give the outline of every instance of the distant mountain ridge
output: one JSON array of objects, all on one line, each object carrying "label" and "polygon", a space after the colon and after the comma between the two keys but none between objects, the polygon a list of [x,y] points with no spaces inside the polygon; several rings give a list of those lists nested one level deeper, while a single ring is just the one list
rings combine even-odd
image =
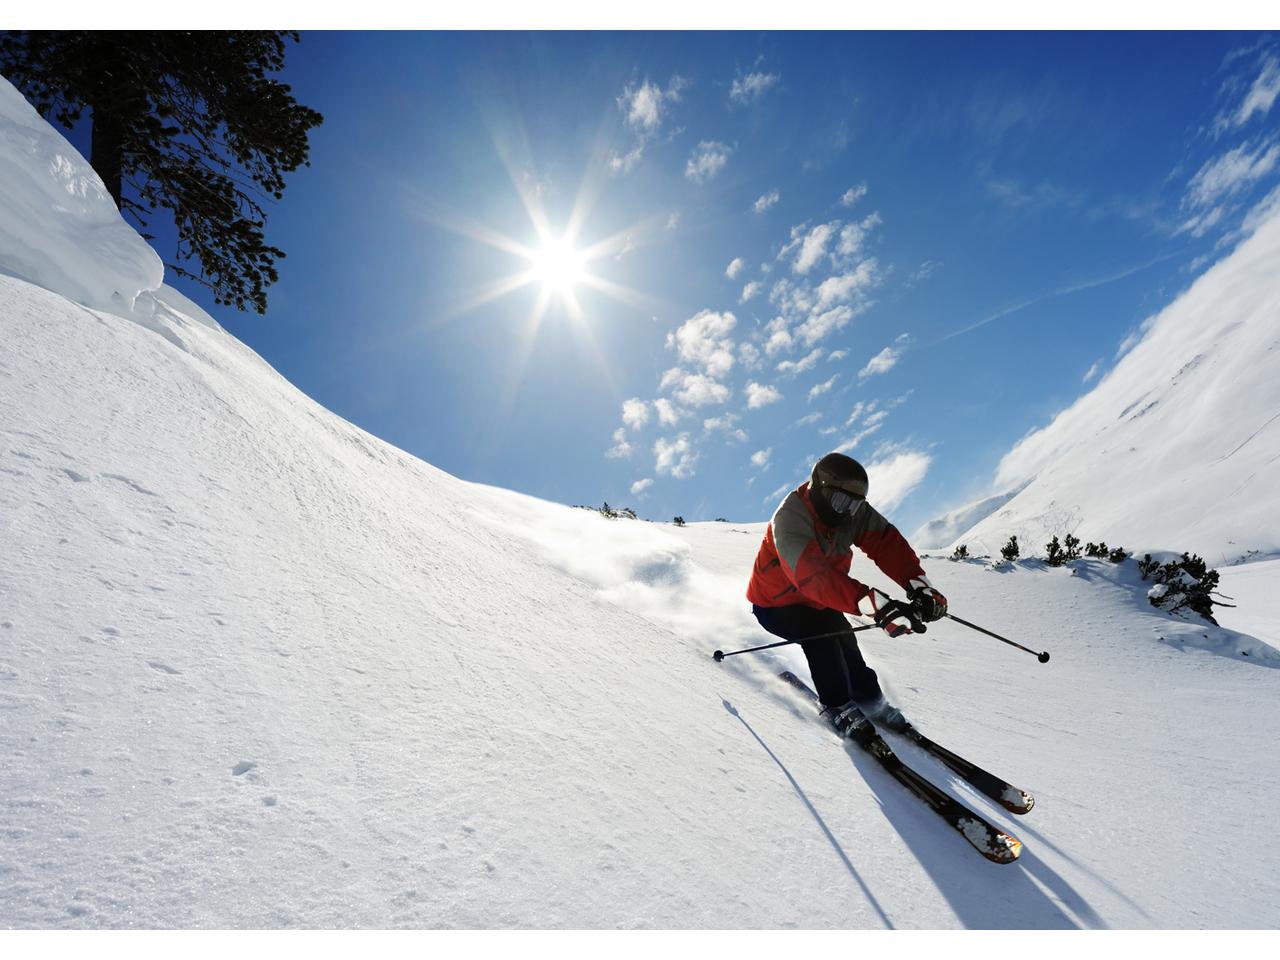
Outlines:
[{"label": "distant mountain ridge", "polygon": [[1025,487],[1025,483],[1009,491],[989,497],[948,513],[921,526],[912,537],[912,543],[922,549],[939,549],[953,544],[959,536],[1001,508],[1011,500]]}]

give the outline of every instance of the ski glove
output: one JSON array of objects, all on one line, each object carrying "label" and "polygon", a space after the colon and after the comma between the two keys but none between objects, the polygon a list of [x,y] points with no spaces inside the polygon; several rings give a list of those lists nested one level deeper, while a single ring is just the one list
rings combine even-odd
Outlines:
[{"label": "ski glove", "polygon": [[947,615],[947,601],[944,595],[935,589],[926,577],[919,577],[909,581],[907,593],[920,618],[927,622],[933,622],[941,619]]},{"label": "ski glove", "polygon": [[876,624],[891,637],[896,637],[914,632],[924,633],[927,628],[919,618],[914,607],[899,600],[890,598],[880,590],[873,588],[858,603],[858,613],[864,616],[871,616]]}]

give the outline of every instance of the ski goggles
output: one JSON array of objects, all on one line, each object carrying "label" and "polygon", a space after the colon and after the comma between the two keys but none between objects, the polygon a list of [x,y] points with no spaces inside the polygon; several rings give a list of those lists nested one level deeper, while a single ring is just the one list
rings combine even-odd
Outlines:
[{"label": "ski goggles", "polygon": [[833,511],[839,516],[854,511],[865,501],[865,497],[859,496],[841,488],[831,487],[828,493],[828,501]]}]

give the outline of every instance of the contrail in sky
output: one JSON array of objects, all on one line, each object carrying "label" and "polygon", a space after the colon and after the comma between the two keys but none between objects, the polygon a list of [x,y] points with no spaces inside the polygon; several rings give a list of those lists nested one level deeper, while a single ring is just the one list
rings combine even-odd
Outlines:
[{"label": "contrail in sky", "polygon": [[1096,287],[1120,280],[1180,255],[1184,251],[1180,250],[1153,259],[1147,262],[1113,275],[1065,287],[1006,308],[970,325],[946,335],[924,346],[934,346],[977,329],[1042,301]]}]

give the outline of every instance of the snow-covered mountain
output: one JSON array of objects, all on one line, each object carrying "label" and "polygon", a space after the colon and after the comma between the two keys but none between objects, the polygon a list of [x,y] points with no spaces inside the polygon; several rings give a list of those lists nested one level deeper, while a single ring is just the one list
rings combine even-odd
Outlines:
[{"label": "snow-covered mountain", "polygon": [[1249,226],[1253,232],[1164,309],[1144,323],[1139,338],[1100,382],[1049,424],[1025,437],[1001,460],[993,485],[996,490],[1022,489],[1001,505],[995,497],[928,524],[917,534],[937,548],[965,542],[971,554],[995,552],[1014,534],[1025,552],[1043,553],[1043,545],[1055,534],[1075,533],[1078,537],[1149,552],[1192,551],[1219,565],[1251,556],[1280,555],[1280,279],[1280,215],[1273,203],[1269,217]]},{"label": "snow-covered mountain", "polygon": [[1015,497],[1027,483],[1024,483],[1012,490],[989,497],[947,513],[923,525],[911,538],[911,543],[919,549],[939,549],[952,544],[961,535],[997,511]]},{"label": "snow-covered mountain", "polygon": [[[774,674],[783,667],[808,675],[794,648],[712,662],[712,650],[765,642],[742,597],[763,525],[695,524],[685,528],[618,520],[459,480],[371,436],[315,404],[154,274],[79,156],[0,81],[0,170],[6,237],[48,237],[49,247],[0,255],[0,927],[1274,927],[1280,923],[1280,837],[1260,811],[1280,787],[1280,651],[1255,636],[1174,619],[1147,604],[1132,568],[1094,560],[1052,570],[1032,560],[1004,568],[926,559],[957,613],[1053,653],[1048,665],[949,622],[897,642],[865,635],[863,646],[895,700],[931,735],[1037,794],[1029,817],[1012,818],[903,743],[902,755],[958,798],[1021,836],[1027,849],[1015,866],[988,864],[864,755],[841,744]],[[1274,623],[1275,594],[1253,580],[1241,581],[1242,611]],[[51,194],[77,183],[81,206],[51,211],[27,194]],[[52,230],[47,217],[82,216],[86,229]],[[860,577],[891,587],[860,563]]]}]

